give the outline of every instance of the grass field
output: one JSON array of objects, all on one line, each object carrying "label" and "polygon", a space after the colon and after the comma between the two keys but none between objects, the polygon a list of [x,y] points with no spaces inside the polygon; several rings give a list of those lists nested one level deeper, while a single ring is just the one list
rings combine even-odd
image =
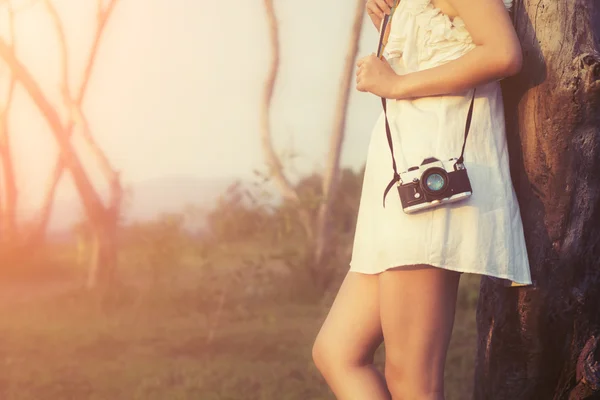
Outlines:
[{"label": "grass field", "polygon": [[[199,274],[168,279],[151,287],[130,286],[118,289],[107,302],[59,281],[41,280],[34,282],[4,282],[0,291],[0,399],[10,400],[81,399],[186,399],[219,400],[257,399],[268,400],[321,400],[334,398],[312,364],[311,357],[312,342],[332,300],[333,293],[323,297],[278,295],[277,290],[262,296],[247,296],[240,288],[231,287],[222,298],[218,282],[202,279]],[[475,312],[479,281],[478,276],[464,274],[461,283],[458,311],[446,369],[447,400],[470,399],[475,345]],[[382,366],[384,348],[377,353],[378,366]],[[186,282],[180,286],[175,282]]]}]

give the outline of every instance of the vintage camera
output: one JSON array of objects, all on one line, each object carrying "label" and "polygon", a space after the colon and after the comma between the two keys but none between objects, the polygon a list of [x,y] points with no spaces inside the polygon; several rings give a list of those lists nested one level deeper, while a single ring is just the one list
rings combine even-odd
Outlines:
[{"label": "vintage camera", "polygon": [[404,212],[409,214],[428,209],[444,204],[455,202],[469,198],[472,194],[472,188],[464,164],[458,163],[456,157],[444,163],[434,157],[424,159],[420,166],[414,166],[400,174],[400,179],[398,183],[398,190]]}]

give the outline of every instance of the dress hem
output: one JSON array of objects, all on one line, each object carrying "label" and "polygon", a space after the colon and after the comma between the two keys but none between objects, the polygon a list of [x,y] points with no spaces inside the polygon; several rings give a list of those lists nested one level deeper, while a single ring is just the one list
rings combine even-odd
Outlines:
[{"label": "dress hem", "polygon": [[427,265],[462,273],[476,274],[499,279],[504,280],[504,286],[511,287],[517,287],[532,286],[534,282],[514,278],[504,274],[497,274],[485,271],[479,272],[468,270],[458,268],[444,264],[425,262],[397,262],[379,271],[369,271],[361,270],[352,266],[352,262],[348,271],[371,275],[379,274],[393,268],[400,268],[408,266],[421,265]]}]

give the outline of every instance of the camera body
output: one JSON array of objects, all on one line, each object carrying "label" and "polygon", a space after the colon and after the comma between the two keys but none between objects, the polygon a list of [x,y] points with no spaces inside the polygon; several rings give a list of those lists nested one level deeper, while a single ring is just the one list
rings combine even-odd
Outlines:
[{"label": "camera body", "polygon": [[439,206],[443,204],[452,203],[469,198],[472,194],[472,188],[464,164],[458,164],[456,158],[451,159],[444,163],[436,158],[431,157],[423,160],[421,165],[412,167],[400,174],[400,180],[397,187],[404,212],[408,214],[414,213]]}]

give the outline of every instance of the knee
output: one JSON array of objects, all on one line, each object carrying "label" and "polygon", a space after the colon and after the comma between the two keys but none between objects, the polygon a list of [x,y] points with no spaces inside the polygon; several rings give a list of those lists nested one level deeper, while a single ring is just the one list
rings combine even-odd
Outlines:
[{"label": "knee", "polygon": [[322,375],[326,377],[338,374],[353,368],[365,366],[373,362],[373,354],[366,352],[362,352],[358,349],[353,348],[351,349],[340,345],[340,341],[331,339],[324,336],[318,336],[315,340],[312,349],[312,356],[313,362]]},{"label": "knee", "polygon": [[388,388],[393,399],[402,399],[406,397],[407,393],[407,386],[410,384],[407,379],[407,372],[404,364],[400,358],[391,358],[386,355],[384,374]]},{"label": "knee", "polygon": [[318,336],[315,340],[313,344],[312,351],[312,356],[313,362],[316,367],[321,373],[322,375],[326,375],[335,368],[339,361],[334,353],[333,347],[333,343],[329,343],[328,339]]},{"label": "knee", "polygon": [[312,351],[312,359],[315,366],[321,371],[324,366],[326,362],[326,349],[322,343],[321,337],[317,337],[313,344]]},{"label": "knee", "polygon": [[393,400],[411,399],[430,400],[444,400],[443,387],[443,378],[441,379],[436,375],[434,371],[425,371],[421,368],[418,368],[416,363],[412,363],[407,357],[386,357],[385,366],[385,376],[388,388]]}]

